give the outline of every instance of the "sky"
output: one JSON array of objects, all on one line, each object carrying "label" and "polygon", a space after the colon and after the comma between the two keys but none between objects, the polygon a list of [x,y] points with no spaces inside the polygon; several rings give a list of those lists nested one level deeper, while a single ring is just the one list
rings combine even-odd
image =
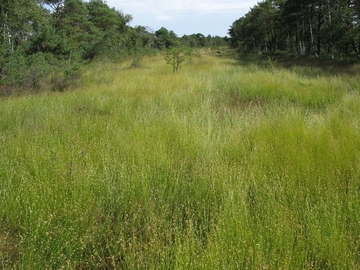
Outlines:
[{"label": "sky", "polygon": [[139,25],[149,27],[153,32],[163,27],[173,31],[179,36],[194,34],[198,33],[215,36],[216,35],[223,37],[228,35],[228,31],[233,22],[246,14],[259,0],[106,0],[109,7],[122,11],[123,13],[132,15],[133,19],[130,25],[135,26]]}]

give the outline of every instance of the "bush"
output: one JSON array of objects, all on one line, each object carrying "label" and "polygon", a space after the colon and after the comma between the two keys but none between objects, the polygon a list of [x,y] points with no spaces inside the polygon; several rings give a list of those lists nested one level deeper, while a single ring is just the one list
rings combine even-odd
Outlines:
[{"label": "bush", "polygon": [[73,64],[73,65],[69,67],[63,71],[58,71],[54,73],[51,80],[52,84],[52,90],[57,91],[63,91],[69,88],[76,86],[78,86],[79,79],[81,75],[81,69],[79,64]]},{"label": "bush", "polygon": [[20,94],[26,92],[37,92],[50,89],[62,91],[72,86],[77,85],[81,72],[79,64],[71,64],[67,61],[62,61],[55,58],[50,54],[38,53],[28,56],[22,53],[16,52],[5,59],[1,67],[2,73],[0,85],[1,85],[1,95]]},{"label": "bush", "polygon": [[18,87],[22,86],[24,81],[25,81],[26,75],[27,66],[27,61],[25,56],[19,53],[16,53],[4,59],[4,61],[2,69],[3,69],[2,84],[7,88],[11,88]]},{"label": "bush", "polygon": [[185,59],[187,55],[186,56],[186,52],[184,48],[176,47],[177,48],[172,48],[167,51],[166,54],[165,59],[167,63],[168,64],[172,65],[173,69],[173,72],[177,72],[179,69],[181,64]]},{"label": "bush", "polygon": [[27,57],[28,67],[27,71],[23,71],[27,77],[24,81],[25,85],[24,86],[31,89],[36,90],[46,89],[47,87],[48,82],[48,78],[52,70],[52,69],[49,64],[47,59],[46,54],[40,53],[38,53]]},{"label": "bush", "polygon": [[132,51],[132,60],[130,66],[132,68],[137,68],[141,67],[142,63],[145,53],[141,50],[137,50],[139,49]]}]

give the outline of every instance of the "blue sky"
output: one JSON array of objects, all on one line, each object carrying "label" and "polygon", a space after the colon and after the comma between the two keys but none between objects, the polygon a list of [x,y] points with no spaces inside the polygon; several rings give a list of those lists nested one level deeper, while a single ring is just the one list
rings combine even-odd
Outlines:
[{"label": "blue sky", "polygon": [[129,25],[134,26],[139,25],[148,27],[154,31],[164,27],[175,32],[180,37],[185,34],[201,33],[205,35],[213,35],[226,36],[230,27],[233,22],[247,13],[259,0],[247,0],[243,1],[239,0],[152,0],[109,0],[105,2],[111,7],[115,7],[116,9],[133,16],[133,20]]}]

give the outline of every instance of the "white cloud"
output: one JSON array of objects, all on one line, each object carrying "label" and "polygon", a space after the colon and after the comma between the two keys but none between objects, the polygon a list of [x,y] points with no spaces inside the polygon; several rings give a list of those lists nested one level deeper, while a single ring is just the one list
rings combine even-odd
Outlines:
[{"label": "white cloud", "polygon": [[[115,8],[133,16],[133,21],[132,25],[139,25],[148,26],[154,29],[159,29],[159,25],[164,26],[171,25],[177,29],[171,29],[178,33],[190,32],[189,33],[199,32],[203,33],[201,29],[197,30],[196,26],[201,18],[209,20],[208,25],[214,25],[215,23],[224,28],[222,32],[225,35],[230,24],[235,20],[241,17],[260,0],[247,0],[245,1],[237,0],[155,0],[108,0],[107,3],[110,7],[115,7]],[[204,26],[207,23],[203,21],[201,22]],[[210,16],[216,14],[220,16]],[[210,32],[211,29],[206,29]]]},{"label": "white cloud", "polygon": [[159,20],[164,20],[162,21],[170,20],[173,18],[171,16],[163,15],[158,15],[155,17]]},{"label": "white cloud", "polygon": [[161,16],[170,14],[173,15],[187,13],[194,13],[207,14],[243,12],[256,4],[257,0],[242,1],[236,0],[225,0],[221,1],[215,0],[149,0],[126,0],[122,1],[110,0],[107,2],[109,6],[117,8],[129,13],[133,12],[139,14],[146,14],[156,16]]}]

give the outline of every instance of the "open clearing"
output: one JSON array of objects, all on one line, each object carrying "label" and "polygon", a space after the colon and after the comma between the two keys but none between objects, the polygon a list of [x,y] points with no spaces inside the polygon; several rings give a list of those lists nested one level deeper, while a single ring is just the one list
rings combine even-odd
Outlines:
[{"label": "open clearing", "polygon": [[83,77],[81,87],[72,91],[13,97],[1,100],[0,117],[0,268],[11,269],[360,269],[360,78],[357,72],[346,74],[327,74],[319,68],[303,67],[282,68],[271,63],[267,65],[245,63],[207,53],[186,63],[175,74],[160,55],[145,59],[140,68],[132,69],[126,64],[103,63],[89,66]]}]

